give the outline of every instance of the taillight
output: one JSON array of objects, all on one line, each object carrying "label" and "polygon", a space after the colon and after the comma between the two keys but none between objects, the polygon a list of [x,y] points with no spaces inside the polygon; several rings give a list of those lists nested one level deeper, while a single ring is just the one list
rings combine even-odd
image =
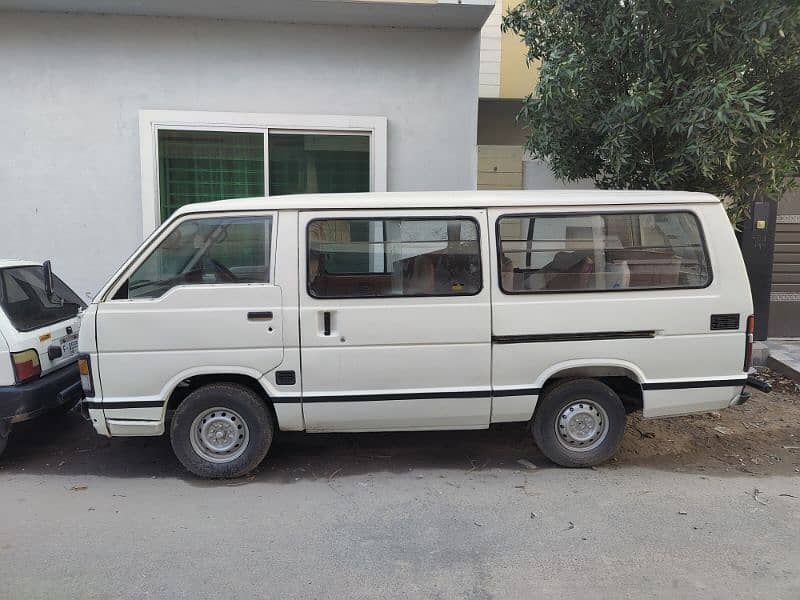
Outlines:
[{"label": "taillight", "polygon": [[94,397],[95,394],[93,386],[91,368],[91,363],[90,356],[86,354],[81,354],[78,358],[78,364],[81,382],[84,393],[86,397]]},{"label": "taillight", "polygon": [[15,380],[18,385],[41,377],[41,367],[38,352],[34,349],[29,349],[24,351],[11,353],[11,357],[14,370]]},{"label": "taillight", "polygon": [[751,315],[747,317],[746,336],[745,356],[743,369],[745,372],[749,371],[752,365],[752,353],[754,337],[755,321],[755,315]]}]

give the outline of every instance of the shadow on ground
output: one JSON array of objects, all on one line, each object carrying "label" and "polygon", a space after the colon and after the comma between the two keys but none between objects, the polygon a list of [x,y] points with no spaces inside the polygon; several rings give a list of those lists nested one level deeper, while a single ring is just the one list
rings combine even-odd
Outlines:
[{"label": "shadow on ground", "polygon": [[[403,472],[412,469],[448,469],[523,468],[516,461],[523,458],[542,468],[551,466],[537,450],[523,424],[508,424],[487,430],[463,431],[333,434],[278,433],[268,456],[255,475],[260,480],[292,482],[301,479],[326,478],[340,474],[361,474],[377,471]],[[168,436],[155,437],[105,438],[97,435],[90,424],[75,414],[49,416],[16,426],[7,450],[0,460],[0,474],[24,473],[33,474],[95,475],[114,477],[177,477],[192,480],[173,455]]]}]

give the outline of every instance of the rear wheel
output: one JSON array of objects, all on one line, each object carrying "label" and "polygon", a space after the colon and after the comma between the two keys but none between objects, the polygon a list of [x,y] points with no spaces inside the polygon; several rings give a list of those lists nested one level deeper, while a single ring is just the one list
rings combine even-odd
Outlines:
[{"label": "rear wheel", "polygon": [[236,384],[222,383],[203,386],[189,394],[178,407],[171,422],[171,441],[174,452],[183,465],[193,474],[208,478],[234,478],[245,474],[257,467],[267,454],[273,438],[274,426],[271,414],[263,399],[249,388]]},{"label": "rear wheel", "polygon": [[610,388],[601,382],[591,379],[578,379],[563,382],[550,389],[540,401],[532,425],[532,433],[539,449],[554,463],[567,467],[585,467],[599,464],[611,458],[616,452],[623,438],[626,420],[626,412],[618,395]]}]

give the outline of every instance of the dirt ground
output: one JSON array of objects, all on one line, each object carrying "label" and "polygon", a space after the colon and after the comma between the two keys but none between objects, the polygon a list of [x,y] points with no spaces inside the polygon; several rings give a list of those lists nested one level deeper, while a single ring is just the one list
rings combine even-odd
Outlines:
[{"label": "dirt ground", "polygon": [[744,405],[714,413],[672,418],[645,420],[638,415],[629,418],[625,439],[614,463],[669,467],[685,471],[741,472],[759,475],[800,473],[800,386],[772,371],[765,369],[759,374],[773,385],[772,393],[765,394],[748,387],[753,397]]}]

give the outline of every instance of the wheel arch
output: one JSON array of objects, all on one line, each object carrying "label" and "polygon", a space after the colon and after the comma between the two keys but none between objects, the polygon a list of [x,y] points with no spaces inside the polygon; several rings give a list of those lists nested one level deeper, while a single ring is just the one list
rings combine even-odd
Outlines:
[{"label": "wheel arch", "polygon": [[[642,410],[644,403],[644,392],[641,384],[646,380],[643,371],[633,363],[616,359],[599,359],[595,360],[577,360],[564,362],[553,365],[543,372],[537,381],[536,387],[541,390],[540,397],[544,396],[552,387],[563,381],[568,380],[585,378],[598,380],[606,384],[620,397],[628,412]],[[541,404],[537,402],[537,408]]]},{"label": "wheel arch", "polygon": [[195,390],[206,385],[213,384],[228,383],[241,385],[253,391],[265,402],[277,427],[280,428],[280,423],[271,397],[268,391],[261,382],[261,374],[250,369],[242,368],[220,368],[216,369],[195,369],[184,372],[172,379],[167,385],[162,396],[165,400],[162,417],[165,422],[168,413],[175,410],[188,395]]}]

